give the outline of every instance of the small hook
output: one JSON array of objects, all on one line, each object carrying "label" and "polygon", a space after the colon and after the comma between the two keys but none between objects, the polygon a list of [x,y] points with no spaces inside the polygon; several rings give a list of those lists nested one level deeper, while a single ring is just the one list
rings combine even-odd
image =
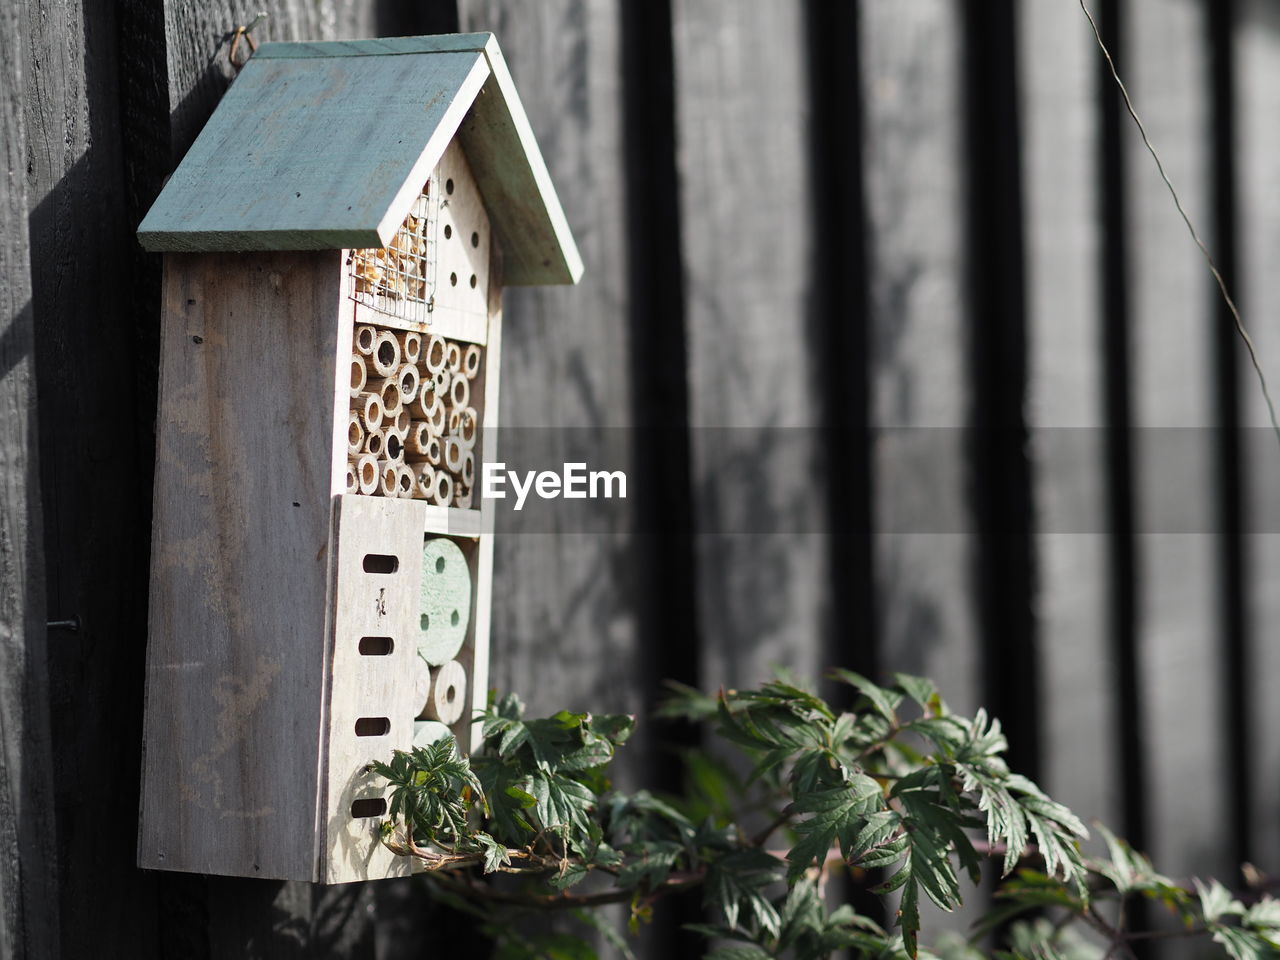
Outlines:
[{"label": "small hook", "polygon": [[[236,27],[233,33],[232,41],[228,53],[228,60],[238,72],[257,49],[257,44],[252,35],[252,31],[262,22],[268,18],[268,13],[260,10],[253,20],[247,25],[241,25]],[[236,62],[236,53],[242,36],[249,46],[249,55],[241,62]]]}]

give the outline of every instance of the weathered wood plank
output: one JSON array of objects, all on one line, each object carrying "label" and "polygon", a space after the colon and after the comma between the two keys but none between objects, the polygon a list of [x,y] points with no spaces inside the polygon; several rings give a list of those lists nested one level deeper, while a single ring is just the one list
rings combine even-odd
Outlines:
[{"label": "weathered wood plank", "polygon": [[[1253,769],[1251,862],[1270,875],[1280,874],[1280,821],[1274,813],[1280,808],[1280,758],[1280,644],[1276,644],[1276,626],[1280,621],[1280,505],[1274,493],[1280,486],[1280,455],[1263,400],[1245,354],[1239,353],[1244,462],[1246,473],[1244,540],[1249,578],[1244,587],[1249,643],[1247,651],[1251,736],[1249,762]],[[1274,226],[1280,219],[1280,197],[1274,189],[1275,158],[1280,151],[1280,133],[1273,119],[1280,114],[1280,9],[1264,0],[1243,0],[1234,29],[1237,47],[1239,218],[1241,244],[1239,302],[1274,393],[1280,376],[1280,333],[1270,319],[1280,314],[1280,281],[1274,267],[1280,259],[1280,237]]]},{"label": "weathered wood plank", "polygon": [[60,956],[60,940],[46,653],[45,579],[36,429],[35,361],[29,260],[26,126],[23,101],[23,25],[16,7],[0,9],[0,29],[8,40],[0,51],[0,143],[4,158],[4,178],[0,185],[0,533],[0,957],[40,957]]},{"label": "weathered wood plank", "polygon": [[691,468],[697,527],[696,556],[700,674],[708,685],[753,686],[784,666],[805,679],[817,679],[826,654],[824,613],[828,555],[824,532],[825,500],[820,473],[820,365],[809,346],[815,290],[812,263],[813,228],[805,115],[807,103],[806,24],[802,7],[764,2],[678,2],[673,5],[681,243],[685,270],[685,304]]},{"label": "weathered wood plank", "polygon": [[[869,418],[876,438],[873,459],[875,566],[881,668],[930,676],[954,709],[969,712],[979,705],[980,661],[977,601],[971,586],[975,544],[968,511],[964,428],[972,391],[966,382],[963,135],[962,26],[959,5],[937,0],[909,4],[862,3],[860,39],[863,70],[865,196],[867,201],[871,406]],[[966,927],[967,919],[929,908],[923,914],[927,934]]]},{"label": "weathered wood plank", "polygon": [[[581,286],[571,290],[507,290],[504,296],[502,422],[499,450],[506,459],[536,452],[551,461],[599,459],[609,429],[627,425],[630,397],[626,366],[626,277],[619,109],[618,14],[611,6],[564,3],[467,2],[459,4],[462,29],[489,28],[499,38],[575,234],[580,238],[587,267]],[[590,524],[568,514],[562,534],[524,532],[495,539],[493,628],[489,682],[499,690],[518,692],[536,712],[574,706],[600,711],[640,711],[642,691],[631,681],[642,673],[626,561],[629,547],[621,533],[584,533]],[[582,501],[583,517],[591,517],[592,501]]]},{"label": "weathered wood plank", "polygon": [[1033,4],[1023,8],[1020,27],[1021,107],[1024,154],[1029,377],[1027,414],[1034,464],[1039,584],[1037,612],[1040,634],[1044,788],[1083,816],[1099,818],[1118,829],[1120,808],[1114,729],[1117,722],[1108,641],[1108,587],[1105,485],[1106,477],[1100,313],[1100,232],[1097,172],[1100,124],[1096,97],[1097,51],[1086,21],[1072,4]]},{"label": "weathered wood plank", "polygon": [[[1135,490],[1139,598],[1138,615],[1139,682],[1144,712],[1149,779],[1150,851],[1163,870],[1173,875],[1231,875],[1225,799],[1227,784],[1221,717],[1222,675],[1215,582],[1216,541],[1206,534],[1214,525],[1212,338],[1217,317],[1211,280],[1134,128],[1125,122],[1125,168],[1132,213],[1130,238]],[[1126,68],[1136,104],[1191,217],[1205,230],[1211,225],[1206,6],[1138,0],[1128,6]]]},{"label": "weathered wood plank", "polygon": [[964,427],[968,400],[964,364],[962,172],[955,161],[962,153],[960,58],[961,25],[954,5],[933,0],[908,5],[862,4],[862,58],[864,66],[866,195],[869,209],[868,240],[872,319],[872,421],[879,434],[875,455],[877,578],[881,595],[883,661],[887,669],[926,674],[938,680],[945,698],[959,711],[977,707],[978,657],[975,604],[968,590],[972,546],[965,502]]},{"label": "weathered wood plank", "polygon": [[[123,955],[145,956],[152,951],[156,926],[154,882],[134,867],[145,620],[145,587],[150,491],[149,425],[152,413],[138,414],[139,385],[155,378],[141,358],[147,305],[135,302],[130,289],[132,240],[120,128],[117,7],[74,0],[44,0],[23,5],[28,188],[37,383],[40,396],[40,468],[50,608],[58,618],[78,617],[82,625],[77,634],[56,634],[49,652],[51,719],[56,757],[78,775],[58,778],[54,794],[60,862],[96,864],[94,869],[66,869],[58,882],[61,914],[77,921],[64,927],[62,947],[69,956],[102,951],[104,943]],[[85,470],[92,471],[93,496],[85,496]],[[144,34],[133,39],[142,46],[161,40]]]}]

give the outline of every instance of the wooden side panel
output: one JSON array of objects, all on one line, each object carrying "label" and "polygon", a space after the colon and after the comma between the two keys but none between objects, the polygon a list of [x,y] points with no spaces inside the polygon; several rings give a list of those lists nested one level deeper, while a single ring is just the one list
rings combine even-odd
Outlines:
[{"label": "wooden side panel", "polygon": [[822,669],[827,552],[823,529],[826,504],[820,470],[818,366],[808,342],[813,297],[812,224],[805,117],[807,86],[805,17],[801,5],[761,2],[681,2],[673,4],[681,242],[685,271],[689,413],[694,515],[701,525],[696,550],[702,676],[713,684],[753,686],[784,666],[809,679]]},{"label": "wooden side panel", "polygon": [[970,394],[965,377],[962,171],[955,159],[962,155],[960,50],[961,26],[955,5],[938,0],[908,4],[864,3],[861,8],[865,143],[864,158],[869,215],[868,257],[871,311],[871,421],[879,433],[874,456],[877,583],[880,591],[882,660],[886,668],[931,676],[955,709],[967,712],[977,706],[978,656],[975,602],[969,587],[973,544],[968,530],[963,430]]},{"label": "wooden side panel", "polygon": [[1118,719],[1112,699],[1113,671],[1108,644],[1108,587],[1105,485],[1105,422],[1100,320],[1099,121],[1096,98],[1099,56],[1086,20],[1073,4],[1030,4],[1020,11],[1020,48],[1035,54],[1020,58],[1026,231],[1029,391],[1027,416],[1032,438],[1036,514],[1041,532],[1036,536],[1044,758],[1042,787],[1083,816],[1119,825],[1120,802],[1113,730]]},{"label": "wooden side panel", "polygon": [[0,154],[4,162],[0,195],[0,390],[0,774],[0,957],[59,957],[58,897],[53,798],[54,787],[47,678],[44,557],[37,449],[35,366],[26,179],[21,172],[28,161],[22,94],[23,27],[17,6],[0,9],[0,28],[7,40],[0,50]]},{"label": "wooden side panel", "polygon": [[[1250,702],[1254,713],[1247,719],[1252,738],[1248,759],[1253,773],[1251,861],[1269,876],[1280,875],[1280,724],[1280,650],[1276,625],[1280,623],[1280,499],[1280,455],[1264,402],[1244,352],[1239,353],[1245,477],[1244,541],[1249,579],[1245,586],[1249,647],[1247,657]],[[1239,5],[1235,39],[1237,46],[1238,189],[1241,261],[1238,300],[1258,349],[1274,395],[1280,376],[1280,331],[1272,320],[1280,314],[1280,278],[1275,269],[1280,260],[1280,194],[1275,190],[1277,158],[1280,154],[1280,129],[1274,119],[1280,115],[1280,9],[1265,0],[1249,0]]]},{"label": "wooden side panel", "polygon": [[[327,884],[411,874],[411,860],[395,855],[381,843],[379,828],[386,811],[385,783],[367,769],[373,761],[389,761],[394,750],[408,750],[413,743],[413,721],[421,705],[415,703],[415,678],[425,665],[417,662],[416,643],[426,504],[417,501],[342,495],[335,502],[332,645],[323,769],[319,877]],[[389,638],[393,645],[389,655],[366,655],[360,651],[363,637]]]},{"label": "wooden side panel", "polygon": [[153,531],[151,606],[139,864],[169,869],[295,879],[315,879],[317,768],[319,760],[330,516],[332,388],[340,355],[345,367],[347,344],[337,344],[340,255],[336,251],[317,254],[205,255],[167,260]]},{"label": "wooden side panel", "polygon": [[[1125,164],[1132,216],[1129,249],[1131,271],[1135,503],[1137,529],[1139,682],[1144,705],[1149,771],[1150,853],[1169,875],[1231,875],[1226,831],[1218,833],[1227,813],[1221,701],[1222,655],[1216,631],[1215,536],[1205,534],[1215,522],[1212,428],[1212,326],[1217,320],[1212,282],[1137,134],[1125,118]],[[1206,6],[1139,0],[1128,6],[1128,77],[1142,117],[1190,216],[1204,229],[1211,223]]]}]

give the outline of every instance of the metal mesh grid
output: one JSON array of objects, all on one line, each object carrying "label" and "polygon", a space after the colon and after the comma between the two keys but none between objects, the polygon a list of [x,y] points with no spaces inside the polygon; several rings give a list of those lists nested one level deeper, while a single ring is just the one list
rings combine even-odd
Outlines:
[{"label": "metal mesh grid", "polygon": [[437,237],[439,202],[439,187],[434,174],[417,198],[410,212],[386,248],[353,250],[348,260],[351,278],[351,299],[398,318],[425,322],[434,305],[438,251]]}]

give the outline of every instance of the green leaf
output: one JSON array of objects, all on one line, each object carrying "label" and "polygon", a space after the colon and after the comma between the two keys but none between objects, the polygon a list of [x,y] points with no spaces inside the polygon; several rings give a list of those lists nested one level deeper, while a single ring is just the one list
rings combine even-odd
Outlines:
[{"label": "green leaf", "polygon": [[902,698],[901,694],[881,687],[861,675],[843,668],[831,671],[832,677],[854,687],[889,721],[896,724],[897,720],[896,709]]},{"label": "green leaf", "polygon": [[764,891],[783,878],[783,866],[777,859],[761,850],[745,848],[714,860],[708,867],[704,887],[704,904],[721,910],[730,929],[738,927],[740,915],[745,915],[746,924],[763,930],[773,937],[779,936],[781,922],[778,912]]},{"label": "green leaf", "polygon": [[501,866],[510,865],[510,860],[508,850],[504,844],[499,843],[486,833],[476,832],[472,837],[484,852],[484,865],[483,869],[486,874],[494,872]]},{"label": "green leaf", "polygon": [[535,803],[532,809],[544,830],[563,827],[573,830],[586,831],[589,815],[596,801],[595,795],[584,785],[568,777],[538,769],[530,776],[528,793],[533,796]]},{"label": "green leaf", "polygon": [[794,881],[815,861],[822,863],[833,845],[838,843],[845,858],[849,859],[859,852],[856,842],[864,827],[868,815],[883,808],[884,801],[880,786],[876,781],[862,774],[855,774],[847,785],[796,797],[795,807],[798,812],[814,814],[794,826],[798,839],[786,857],[790,864],[788,879]]}]

